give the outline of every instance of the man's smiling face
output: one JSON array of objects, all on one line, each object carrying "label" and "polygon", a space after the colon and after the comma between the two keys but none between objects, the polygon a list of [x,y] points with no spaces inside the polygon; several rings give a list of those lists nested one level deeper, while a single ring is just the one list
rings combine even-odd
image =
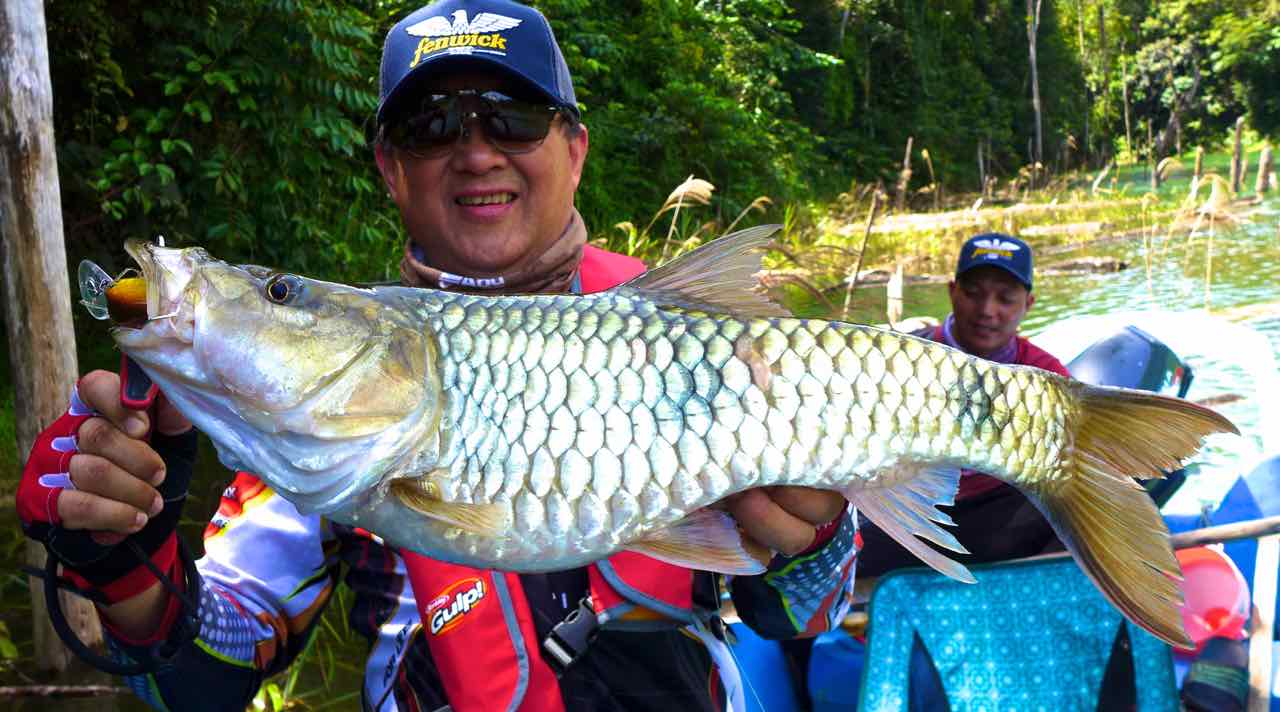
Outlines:
[{"label": "man's smiling face", "polygon": [[952,334],[959,344],[968,352],[984,358],[996,353],[1016,334],[1021,321],[1034,303],[1034,297],[1025,285],[1007,271],[996,267],[982,266],[970,269],[949,284],[950,296],[955,319]]},{"label": "man's smiling face", "polygon": [[[563,117],[556,117],[544,142],[528,153],[507,155],[493,145],[477,122],[446,155],[434,158],[418,158],[398,149],[379,150],[378,162],[392,198],[397,204],[411,239],[424,250],[427,264],[446,271],[467,275],[496,274],[525,264],[540,254],[559,237],[569,222],[588,147],[586,126],[571,138],[564,130]],[[469,72],[443,77],[430,88],[440,90],[494,90],[514,95],[521,94],[504,76],[489,73]]]}]

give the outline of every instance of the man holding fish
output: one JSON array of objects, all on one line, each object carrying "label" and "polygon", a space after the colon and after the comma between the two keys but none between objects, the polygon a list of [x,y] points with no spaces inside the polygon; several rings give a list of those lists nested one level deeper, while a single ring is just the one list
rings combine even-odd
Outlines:
[{"label": "man holding fish", "polygon": [[[352,517],[341,523],[300,508],[253,475],[254,462],[244,461],[206,532],[199,582],[184,581],[174,534],[196,447],[188,400],[160,395],[151,411],[130,410],[121,403],[119,375],[98,371],[81,378],[69,412],[37,440],[18,496],[28,533],[45,541],[73,541],[59,532],[93,531],[93,544],[59,549],[71,580],[106,597],[102,610],[115,651],[137,659],[174,632],[183,606],[120,542],[126,537],[181,587],[195,585],[202,629],[198,639],[185,641],[172,664],[133,681],[140,697],[170,709],[242,709],[264,678],[285,668],[303,647],[347,563],[346,582],[357,592],[350,620],[372,643],[363,692],[365,709],[435,710],[740,709],[745,693],[719,612],[720,577],[699,569],[698,549],[670,540],[617,553],[598,562],[518,574],[439,560],[389,545]],[[588,149],[588,130],[580,121],[569,72],[546,20],[536,10],[504,0],[446,0],[419,9],[392,28],[384,46],[376,160],[409,235],[401,266],[402,282],[409,286],[482,293],[588,293],[609,289],[644,272],[642,262],[591,247],[573,199]],[[719,570],[738,572],[729,585],[740,616],[766,637],[813,636],[842,619],[854,563],[854,526],[840,491],[781,485],[736,491],[704,511],[711,529],[729,512],[742,537]],[[486,519],[461,506],[451,508],[426,486],[404,495],[431,516],[464,529]],[[287,301],[306,289],[303,282],[276,275],[266,293]],[[572,397],[553,371],[548,382],[525,390],[542,398]],[[271,360],[272,338],[244,319],[240,328]],[[373,397],[392,410],[403,405],[390,389]],[[555,508],[555,489],[532,506]],[[618,477],[610,486],[621,493],[629,484]],[[520,514],[498,528],[520,527]]]}]

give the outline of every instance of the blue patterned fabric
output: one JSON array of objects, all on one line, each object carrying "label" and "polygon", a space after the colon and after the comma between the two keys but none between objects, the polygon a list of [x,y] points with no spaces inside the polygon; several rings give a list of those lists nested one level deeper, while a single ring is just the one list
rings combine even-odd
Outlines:
[{"label": "blue patterned fabric", "polygon": [[925,568],[894,571],[880,580],[870,602],[867,665],[861,685],[860,710],[878,712],[906,711],[909,697],[909,664],[916,635],[933,661],[952,710],[979,712],[1003,710],[1095,710],[1103,677],[1120,624],[1127,625],[1132,649],[1139,712],[1176,712],[1178,704],[1171,651],[1167,645],[1122,618],[1070,558],[1059,558],[970,567],[979,583],[972,585],[956,582]]}]

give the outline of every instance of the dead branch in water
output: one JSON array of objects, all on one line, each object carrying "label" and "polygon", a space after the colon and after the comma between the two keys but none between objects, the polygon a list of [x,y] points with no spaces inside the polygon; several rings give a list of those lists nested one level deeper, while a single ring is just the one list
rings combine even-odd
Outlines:
[{"label": "dead branch in water", "polygon": [[876,215],[879,204],[880,193],[878,190],[872,194],[872,200],[865,227],[861,246],[859,250],[857,262],[852,273],[849,277],[842,312],[842,319],[847,321],[852,292],[856,286],[866,249],[867,244]]}]

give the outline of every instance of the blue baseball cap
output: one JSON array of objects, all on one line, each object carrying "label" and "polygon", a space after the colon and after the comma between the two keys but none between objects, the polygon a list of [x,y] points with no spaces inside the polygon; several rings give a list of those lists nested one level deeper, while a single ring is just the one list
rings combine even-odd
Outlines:
[{"label": "blue baseball cap", "polygon": [[1031,291],[1033,282],[1033,264],[1032,251],[1029,245],[1016,237],[1000,233],[984,233],[970,238],[965,242],[960,251],[955,274],[957,278],[966,272],[977,267],[988,266],[1002,269],[1010,273]]},{"label": "blue baseball cap", "polygon": [[578,108],[569,70],[547,19],[538,10],[510,0],[444,0],[424,6],[401,20],[388,32],[384,44],[380,74],[380,99],[376,120],[380,125],[395,111],[400,101],[414,95],[414,89],[442,73],[473,67],[498,70],[514,78],[554,104],[578,115]]}]

